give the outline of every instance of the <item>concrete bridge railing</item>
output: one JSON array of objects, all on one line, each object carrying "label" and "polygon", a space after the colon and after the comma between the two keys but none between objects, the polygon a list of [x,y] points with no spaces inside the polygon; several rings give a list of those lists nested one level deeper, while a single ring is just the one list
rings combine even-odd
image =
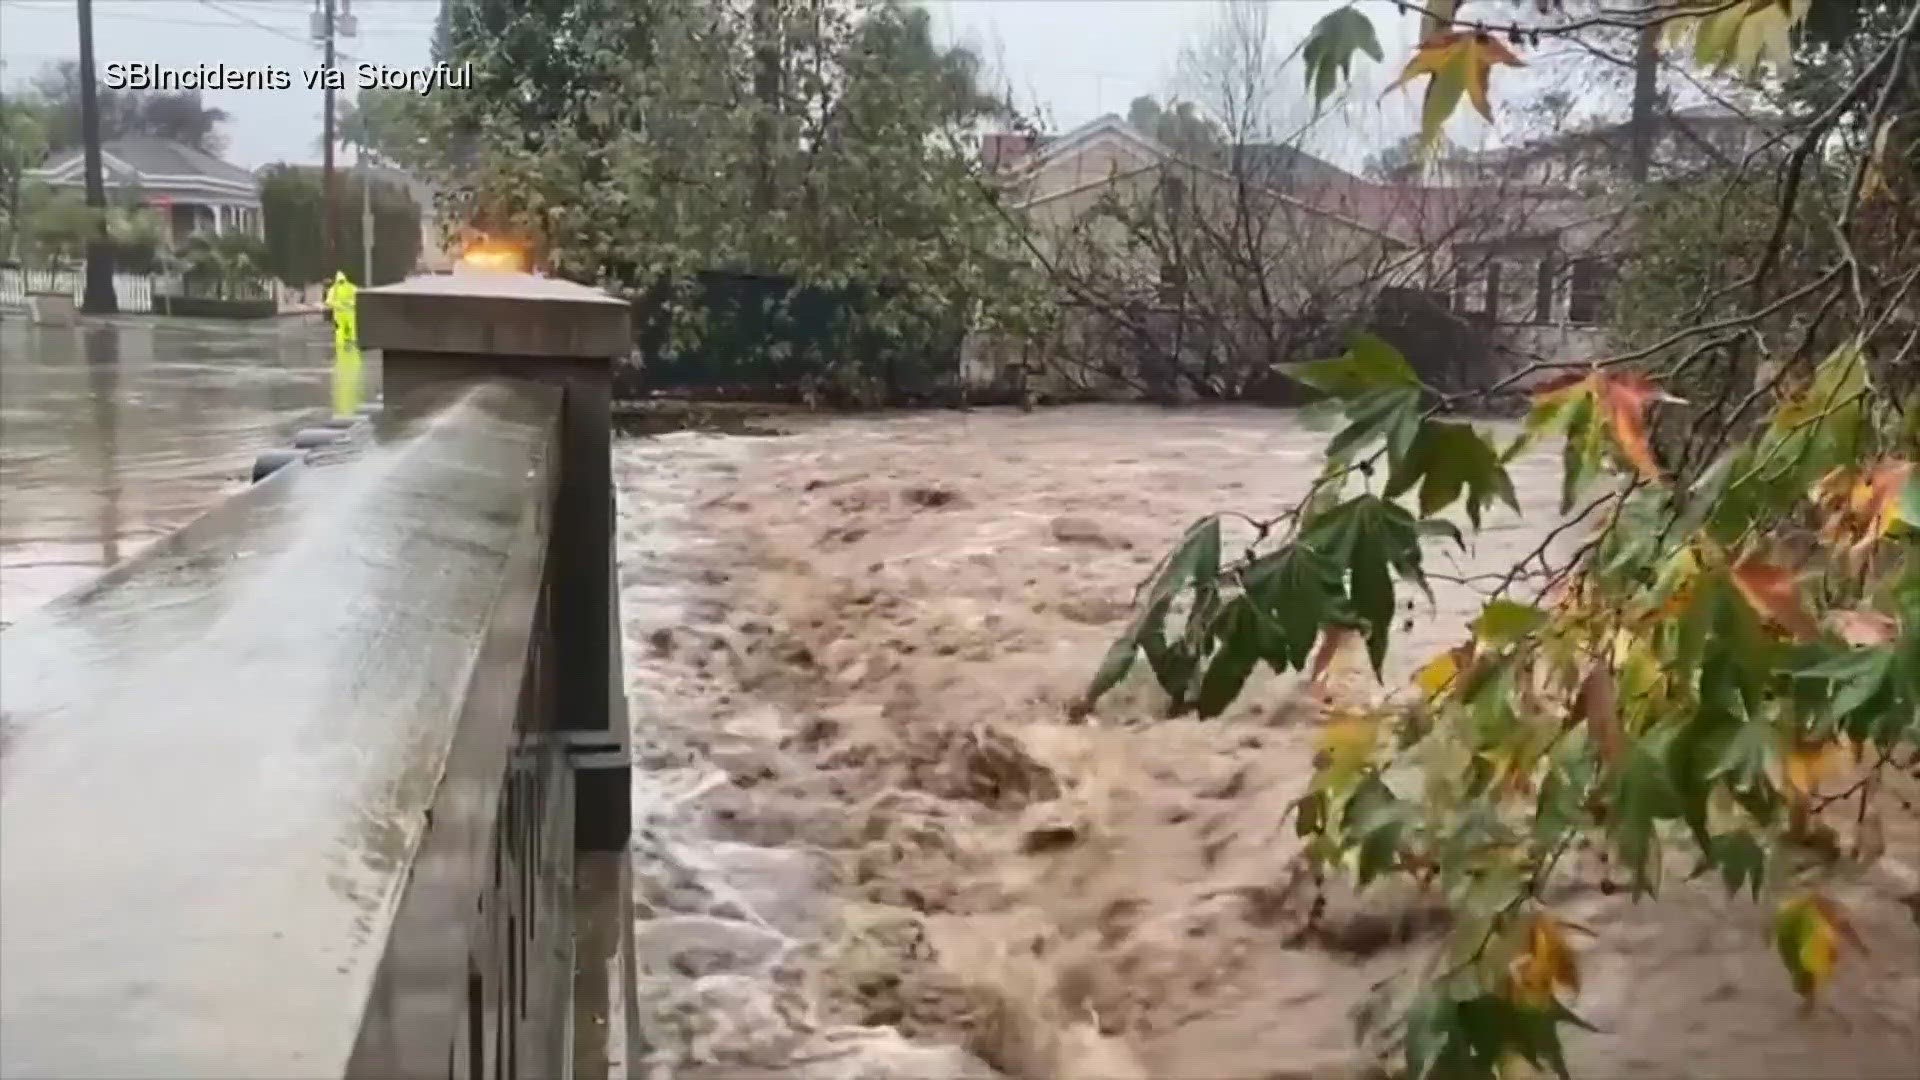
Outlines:
[{"label": "concrete bridge railing", "polygon": [[607,383],[612,358],[627,351],[627,305],[588,290],[513,274],[416,279],[360,294],[363,341],[384,351],[385,410],[343,443],[290,465],[86,587],[21,620],[0,635],[0,1077],[557,1077],[607,1074],[611,970],[620,971],[629,786],[614,595]]}]

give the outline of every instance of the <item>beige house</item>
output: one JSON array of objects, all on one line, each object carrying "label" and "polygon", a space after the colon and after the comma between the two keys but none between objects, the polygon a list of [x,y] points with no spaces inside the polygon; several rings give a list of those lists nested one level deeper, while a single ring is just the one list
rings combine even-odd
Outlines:
[{"label": "beige house", "polygon": [[1021,155],[1002,159],[999,177],[1013,204],[1035,227],[1036,239],[1044,252],[1062,258],[1097,251],[1111,257],[1134,259],[1144,289],[1152,286],[1162,274],[1161,255],[1127,239],[1125,226],[1112,211],[1153,202],[1194,219],[1194,228],[1233,221],[1245,232],[1242,247],[1271,257],[1269,284],[1291,289],[1337,287],[1384,276],[1410,280],[1420,272],[1411,243],[1389,230],[1301,196],[1298,191],[1316,191],[1346,173],[1289,147],[1246,147],[1234,152],[1236,160],[1197,161],[1181,155],[1134,128],[1118,116],[1107,115]]},{"label": "beige house", "polygon": [[[1055,139],[990,136],[981,153],[1015,206],[1035,225],[1035,244],[1069,286],[1097,264],[1105,290],[1150,305],[1180,294],[1177,222],[1192,230],[1209,230],[1244,264],[1259,263],[1260,275],[1235,275],[1236,289],[1262,289],[1262,311],[1308,321],[1329,310],[1351,311],[1356,297],[1410,296],[1496,335],[1506,356],[1578,359],[1597,354],[1611,216],[1567,187],[1512,179],[1482,184],[1443,186],[1369,181],[1289,146],[1242,146],[1183,156],[1111,114]],[[1217,299],[1199,318],[1230,320],[1231,297]]]}]

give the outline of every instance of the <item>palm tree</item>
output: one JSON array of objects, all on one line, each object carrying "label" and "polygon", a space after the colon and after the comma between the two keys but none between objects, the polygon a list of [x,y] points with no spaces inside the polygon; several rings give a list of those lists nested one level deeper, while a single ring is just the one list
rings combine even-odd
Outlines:
[{"label": "palm tree", "polygon": [[220,234],[196,233],[183,244],[177,254],[177,260],[183,267],[183,278],[190,294],[200,289],[210,287],[217,298],[226,299],[234,298],[247,286],[258,286],[265,276],[261,268],[266,253],[261,241],[250,235],[235,232]]}]

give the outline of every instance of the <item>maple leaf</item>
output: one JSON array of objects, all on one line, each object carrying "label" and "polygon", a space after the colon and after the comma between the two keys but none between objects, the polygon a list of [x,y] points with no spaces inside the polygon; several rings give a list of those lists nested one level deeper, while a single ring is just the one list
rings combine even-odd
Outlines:
[{"label": "maple leaf", "polygon": [[1783,902],[1776,912],[1774,932],[1776,946],[1796,990],[1810,1007],[1815,996],[1831,978],[1842,941],[1864,953],[1866,946],[1842,908],[1832,900],[1819,894],[1807,894]]},{"label": "maple leaf", "polygon": [[1732,578],[1740,594],[1756,612],[1776,623],[1798,639],[1805,640],[1817,636],[1817,626],[1802,604],[1798,584],[1798,576],[1791,570],[1751,556],[1740,561],[1732,570]]},{"label": "maple leaf", "polygon": [[1334,773],[1347,773],[1358,769],[1368,761],[1377,742],[1378,722],[1371,716],[1348,713],[1325,724],[1319,733],[1317,750],[1322,757],[1323,767]]},{"label": "maple leaf", "polygon": [[1455,650],[1449,650],[1439,654],[1420,668],[1415,677],[1415,685],[1429,698],[1437,696],[1455,681],[1460,670]]},{"label": "maple leaf", "polygon": [[1488,94],[1491,68],[1497,65],[1520,67],[1525,65],[1507,46],[1489,34],[1469,31],[1451,31],[1431,35],[1423,40],[1399,77],[1383,91],[1383,96],[1423,75],[1429,76],[1423,115],[1423,134],[1430,139],[1452,112],[1463,91],[1476,109],[1489,122],[1493,119]]},{"label": "maple leaf", "polygon": [[1468,78],[1466,90],[1470,101],[1485,120],[1492,121],[1493,117],[1488,96],[1488,90],[1491,68],[1497,64],[1513,67],[1526,66],[1508,47],[1490,34],[1479,33],[1473,35],[1468,45]]},{"label": "maple leaf", "polygon": [[1843,744],[1835,741],[1817,743],[1799,743],[1788,749],[1783,758],[1782,770],[1786,784],[1795,797],[1804,798],[1813,795],[1821,782],[1848,766],[1853,759]]},{"label": "maple leaf", "polygon": [[1595,396],[1623,454],[1644,479],[1659,481],[1663,472],[1653,454],[1646,430],[1646,410],[1654,402],[1681,402],[1644,376],[1631,373],[1622,374],[1594,373]]},{"label": "maple leaf", "polygon": [[1524,950],[1515,958],[1511,971],[1515,1000],[1532,1008],[1545,1009],[1553,1005],[1555,989],[1577,993],[1581,987],[1576,955],[1568,941],[1562,924],[1550,915],[1542,913],[1531,917],[1526,928]]}]

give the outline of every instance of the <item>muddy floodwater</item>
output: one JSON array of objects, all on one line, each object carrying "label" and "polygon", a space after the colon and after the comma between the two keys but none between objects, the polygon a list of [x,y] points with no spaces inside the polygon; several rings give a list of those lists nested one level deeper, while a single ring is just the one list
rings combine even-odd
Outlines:
[{"label": "muddy floodwater", "polygon": [[[616,447],[626,664],[635,715],[640,1059],[630,1073],[651,1080],[917,1080],[1003,1076],[1034,1080],[1260,1080],[1367,1075],[1350,1014],[1372,985],[1426,955],[1442,917],[1411,895],[1335,895],[1314,924],[1288,866],[1299,845],[1282,811],[1305,785],[1321,703],[1289,680],[1262,675],[1219,721],[1153,722],[1163,702],[1138,672],[1082,723],[1067,713],[1125,616],[1129,591],[1195,516],[1222,508],[1273,510],[1305,490],[1326,436],[1280,411],[1089,408],[794,421],[773,437],[681,433],[623,440]],[[1569,1039],[1576,1074],[1590,1077],[1911,1078],[1920,1055],[1920,932],[1908,907],[1920,841],[1905,818],[1878,866],[1837,889],[1871,951],[1849,955],[1817,1011],[1805,1017],[1764,936],[1765,910],[1672,875],[1659,900],[1632,904],[1591,865],[1552,898],[1557,910],[1597,932],[1584,947],[1578,1011],[1601,1030]],[[1432,568],[1462,576],[1507,565],[1552,526],[1558,462],[1549,454],[1516,463],[1525,518],[1495,517],[1471,554]],[[1475,598],[1443,583],[1436,603],[1406,610],[1389,682],[1461,637]],[[1358,672],[1340,671],[1334,684],[1365,689]]]},{"label": "muddy floodwater", "polygon": [[33,327],[11,314],[0,320],[0,619],[9,622],[197,516],[245,483],[254,457],[281,444],[297,425],[326,407],[330,353],[323,325],[286,319],[251,323],[123,318],[75,327]]}]

